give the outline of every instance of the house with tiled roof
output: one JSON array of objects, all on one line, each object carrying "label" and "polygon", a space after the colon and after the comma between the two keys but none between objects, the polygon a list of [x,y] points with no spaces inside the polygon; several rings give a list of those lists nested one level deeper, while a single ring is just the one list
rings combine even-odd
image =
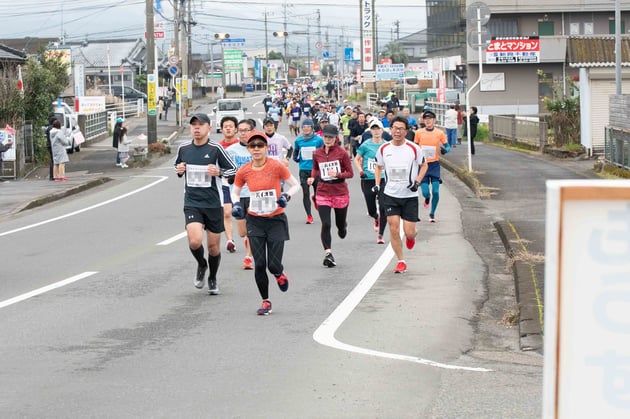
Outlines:
[{"label": "house with tiled roof", "polygon": [[15,66],[13,65],[23,64],[26,60],[26,54],[21,51],[15,49],[3,44],[0,44],[0,66],[4,67],[4,65],[8,65]]}]

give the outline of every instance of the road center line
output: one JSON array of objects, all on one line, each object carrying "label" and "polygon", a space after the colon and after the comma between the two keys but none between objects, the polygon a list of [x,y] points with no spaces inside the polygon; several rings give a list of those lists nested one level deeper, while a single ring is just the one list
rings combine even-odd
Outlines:
[{"label": "road center line", "polygon": [[152,187],[168,179],[168,176],[137,176],[140,177],[159,178],[155,181],[142,187],[119,196],[97,204],[66,214],[36,223],[25,226],[12,230],[0,233],[0,237],[6,236],[50,223],[66,218],[109,204],[128,197]]},{"label": "road center line", "polygon": [[318,328],[313,335],[314,340],[323,345],[346,351],[396,360],[411,362],[446,369],[482,372],[490,372],[490,369],[452,365],[413,356],[383,352],[351,345],[338,341],[334,335],[338,329],[361,301],[388,265],[395,254],[389,244],[377,261],[357,285],[340,304]]},{"label": "road center line", "polygon": [[20,295],[4,301],[0,301],[0,308],[3,308],[12,305],[30,298],[44,293],[64,286],[88,277],[99,272],[93,271],[87,271],[69,278],[40,288]]}]

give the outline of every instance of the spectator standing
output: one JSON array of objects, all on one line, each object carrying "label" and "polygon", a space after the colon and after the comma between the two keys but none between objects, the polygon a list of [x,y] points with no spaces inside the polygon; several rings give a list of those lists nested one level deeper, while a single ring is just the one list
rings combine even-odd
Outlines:
[{"label": "spectator standing", "polygon": [[120,135],[120,133],[122,129],[124,120],[120,117],[116,119],[116,122],[113,130],[112,145],[116,150],[116,166],[120,166],[121,164],[119,159],[118,150],[118,146]]},{"label": "spectator standing", "polygon": [[53,174],[54,180],[64,182],[68,180],[65,176],[65,165],[69,160],[66,148],[70,143],[66,138],[65,134],[61,128],[61,123],[57,118],[53,123],[53,128],[50,132],[51,144],[54,165],[53,170]]},{"label": "spectator standing", "polygon": [[123,127],[120,132],[118,144],[118,151],[119,155],[118,158],[121,164],[120,168],[126,168],[129,166],[125,163],[129,160],[129,145],[132,141],[128,138],[127,133],[127,128]]},{"label": "spectator standing", "polygon": [[46,145],[50,160],[49,165],[49,180],[54,181],[53,167],[54,166],[51,141],[50,134],[51,129],[52,131],[54,121],[56,120],[56,117],[51,117],[49,120],[49,124],[45,131],[46,141]]},{"label": "spectator standing", "polygon": [[[477,115],[478,110],[476,106],[470,106],[470,116],[469,114],[470,121],[470,134],[466,134],[470,143],[470,150],[472,155],[476,154],[475,153],[475,149],[474,140],[476,136],[478,127],[479,119]],[[467,128],[468,123],[464,117],[464,126]]]},{"label": "spectator standing", "polygon": [[[457,141],[457,131],[458,125],[457,121],[458,117],[458,113],[455,109],[455,104],[450,104],[449,109],[445,112],[444,119],[444,128],[446,129],[446,133],[447,141],[450,147],[456,147]],[[425,124],[427,123],[423,115],[423,120],[425,120]]]}]

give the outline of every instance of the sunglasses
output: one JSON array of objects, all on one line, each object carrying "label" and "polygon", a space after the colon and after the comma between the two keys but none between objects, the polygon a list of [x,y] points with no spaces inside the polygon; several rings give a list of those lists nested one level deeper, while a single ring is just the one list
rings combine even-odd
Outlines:
[{"label": "sunglasses", "polygon": [[266,147],[267,144],[263,142],[255,142],[247,145],[247,148],[262,148]]}]

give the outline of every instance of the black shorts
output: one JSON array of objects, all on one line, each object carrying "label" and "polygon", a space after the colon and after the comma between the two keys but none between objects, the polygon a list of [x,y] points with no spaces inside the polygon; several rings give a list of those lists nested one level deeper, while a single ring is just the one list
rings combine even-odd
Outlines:
[{"label": "black shorts", "polygon": [[224,204],[232,204],[230,188],[229,186],[222,185],[223,198]]},{"label": "black shorts", "polygon": [[208,208],[184,207],[185,223],[187,225],[191,223],[199,223],[203,224],[205,230],[215,233],[222,233],[224,230],[224,220],[223,209],[222,207],[216,208]]},{"label": "black shorts", "polygon": [[420,221],[418,217],[419,204],[418,197],[402,198],[398,198],[383,194],[383,206],[387,216],[394,215],[400,216],[403,220],[413,222]]},{"label": "black shorts", "polygon": [[247,234],[250,237],[258,237],[265,238],[269,241],[284,241],[289,240],[289,230],[287,216],[283,213],[276,216],[270,217],[263,217],[247,214],[246,218]]}]

